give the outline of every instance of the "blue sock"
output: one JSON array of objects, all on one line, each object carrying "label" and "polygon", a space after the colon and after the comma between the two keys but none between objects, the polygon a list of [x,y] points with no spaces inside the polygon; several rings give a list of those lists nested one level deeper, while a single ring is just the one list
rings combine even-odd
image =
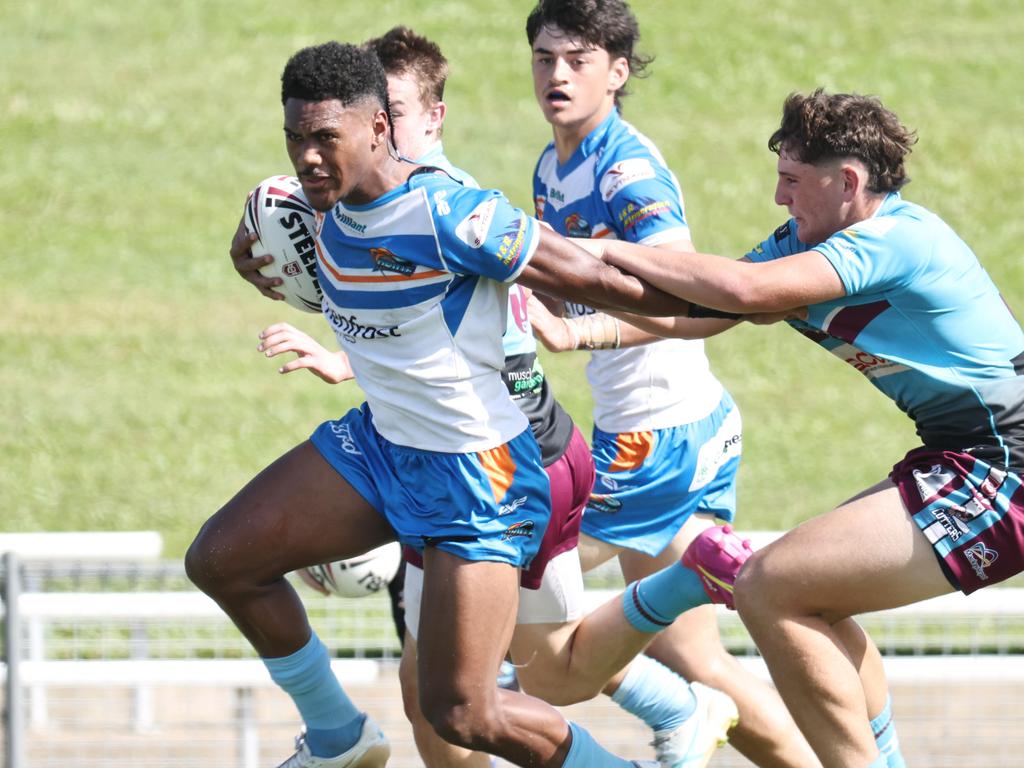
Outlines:
[{"label": "blue sock", "polygon": [[655,731],[674,731],[695,712],[696,700],[687,682],[672,671],[652,658],[640,654],[632,661],[621,684],[611,697],[622,709],[640,718]]},{"label": "blue sock", "polygon": [[577,724],[570,722],[569,724],[572,737],[572,743],[568,754],[561,768],[635,768],[635,763],[619,758],[605,750],[597,744],[587,731]]},{"label": "blue sock", "polygon": [[870,764],[869,764],[867,768],[887,768],[887,764],[886,759],[884,755],[880,755],[879,757]]},{"label": "blue sock", "polygon": [[623,595],[623,606],[626,619],[639,631],[652,633],[660,631],[668,626],[682,613],[691,608],[711,602],[695,572],[678,562],[628,585]]},{"label": "blue sock", "polygon": [[288,656],[262,659],[274,682],[292,698],[306,726],[306,742],[315,757],[330,757],[340,755],[352,747],[359,739],[365,718],[344,692],[331,669],[328,650],[313,632],[310,640],[302,649]]},{"label": "blue sock", "polygon": [[891,707],[891,696],[889,696],[881,713],[871,720],[871,727],[877,745],[885,762],[881,764],[888,768],[907,768],[901,752]]}]

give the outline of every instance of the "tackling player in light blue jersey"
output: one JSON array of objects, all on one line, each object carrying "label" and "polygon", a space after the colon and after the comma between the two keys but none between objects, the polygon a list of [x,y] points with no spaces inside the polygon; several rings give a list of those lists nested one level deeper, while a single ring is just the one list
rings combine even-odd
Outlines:
[{"label": "tackling player in light blue jersey", "polygon": [[[608,244],[605,258],[692,302],[689,315],[747,316],[760,322],[780,318],[858,370],[913,420],[923,445],[907,454],[885,479],[834,510],[805,523],[720,577],[735,580],[735,603],[804,733],[825,765],[902,766],[888,723],[890,713],[877,652],[849,616],[915,602],[957,589],[967,593],[1017,574],[1024,568],[1024,333],[971,249],[934,213],[902,199],[899,191],[907,181],[904,161],[917,137],[876,99],[852,94],[828,94],[820,90],[806,96],[794,93],[785,102],[781,125],[768,144],[779,155],[775,202],[787,207],[792,218],[739,262],[699,253],[672,262],[631,246]],[[692,320],[679,317],[678,330]]]},{"label": "tackling player in light blue jersey", "polygon": [[602,749],[585,731],[536,698],[495,688],[494,680],[514,627],[520,568],[529,564],[549,519],[548,480],[525,416],[510,400],[501,378],[507,282],[610,308],[678,315],[686,304],[602,263],[514,208],[497,191],[468,189],[437,169],[402,162],[393,149],[385,72],[375,54],[356,46],[330,43],[301,50],[290,59],[281,78],[286,147],[308,203],[323,216],[317,242],[324,315],[346,353],[368,404],[318,428],[312,437],[267,467],[206,523],[185,555],[189,577],[221,605],[261,656],[275,682],[290,695],[308,727],[297,751],[282,768],[378,768],[388,759],[387,739],[347,696],[331,673],[326,649],[309,627],[301,602],[282,576],[305,566],[350,557],[396,538],[424,553],[423,612],[431,617],[419,634],[419,685],[422,710],[439,735],[460,746],[492,752],[520,766],[632,766]]}]

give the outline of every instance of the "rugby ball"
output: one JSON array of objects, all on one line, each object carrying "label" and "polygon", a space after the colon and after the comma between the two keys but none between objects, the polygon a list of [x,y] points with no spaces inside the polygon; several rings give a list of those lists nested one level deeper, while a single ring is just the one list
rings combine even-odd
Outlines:
[{"label": "rugby ball", "polygon": [[386,589],[388,585],[397,573],[401,562],[401,546],[395,541],[356,557],[304,569],[307,576],[331,594],[343,597],[365,597]]},{"label": "rugby ball", "polygon": [[275,261],[259,269],[265,277],[280,277],[283,283],[273,289],[284,295],[290,305],[304,311],[317,313],[321,311],[321,292],[317,271],[315,242],[316,226],[315,213],[304,197],[298,178],[287,176],[274,176],[264,180],[250,193],[245,208],[244,219],[246,228],[259,238],[251,247],[253,257],[272,255]]}]

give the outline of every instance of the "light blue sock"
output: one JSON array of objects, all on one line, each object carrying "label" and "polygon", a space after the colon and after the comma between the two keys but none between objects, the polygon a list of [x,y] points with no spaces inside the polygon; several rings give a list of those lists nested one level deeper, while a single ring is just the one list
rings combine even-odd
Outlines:
[{"label": "light blue sock", "polygon": [[621,708],[641,719],[655,731],[675,730],[695,712],[696,700],[687,681],[654,659],[641,654],[630,663],[623,681],[611,697]]},{"label": "light blue sock", "polygon": [[889,696],[881,713],[870,721],[876,744],[885,760],[882,764],[888,768],[907,768],[900,750],[899,742],[891,706],[891,696]]},{"label": "light blue sock", "polygon": [[635,768],[635,763],[619,758],[607,751],[597,744],[587,731],[577,724],[570,722],[569,724],[573,742],[561,768]]},{"label": "light blue sock", "polygon": [[330,757],[340,755],[352,747],[359,739],[365,717],[355,706],[345,693],[331,669],[328,650],[313,632],[310,640],[304,647],[289,656],[262,659],[275,683],[292,698],[306,726],[306,742],[315,757]]},{"label": "light blue sock", "polygon": [[691,608],[711,602],[695,572],[678,562],[628,585],[623,595],[623,606],[626,619],[639,631],[652,633],[660,631],[668,626],[682,613]]},{"label": "light blue sock", "polygon": [[867,768],[887,768],[887,764],[886,759],[884,755],[880,755],[879,757],[870,764],[869,764]]}]

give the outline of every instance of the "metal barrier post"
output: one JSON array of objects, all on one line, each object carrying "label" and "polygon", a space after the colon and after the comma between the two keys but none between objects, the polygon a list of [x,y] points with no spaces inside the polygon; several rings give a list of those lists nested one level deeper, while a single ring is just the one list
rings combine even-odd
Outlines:
[{"label": "metal barrier post", "polygon": [[21,646],[19,610],[20,582],[20,568],[17,555],[11,551],[3,554],[4,576],[4,602],[5,606],[4,627],[4,659],[6,666],[5,699],[6,706],[4,715],[6,736],[5,743],[6,768],[24,768],[23,742],[24,716],[19,673]]}]

